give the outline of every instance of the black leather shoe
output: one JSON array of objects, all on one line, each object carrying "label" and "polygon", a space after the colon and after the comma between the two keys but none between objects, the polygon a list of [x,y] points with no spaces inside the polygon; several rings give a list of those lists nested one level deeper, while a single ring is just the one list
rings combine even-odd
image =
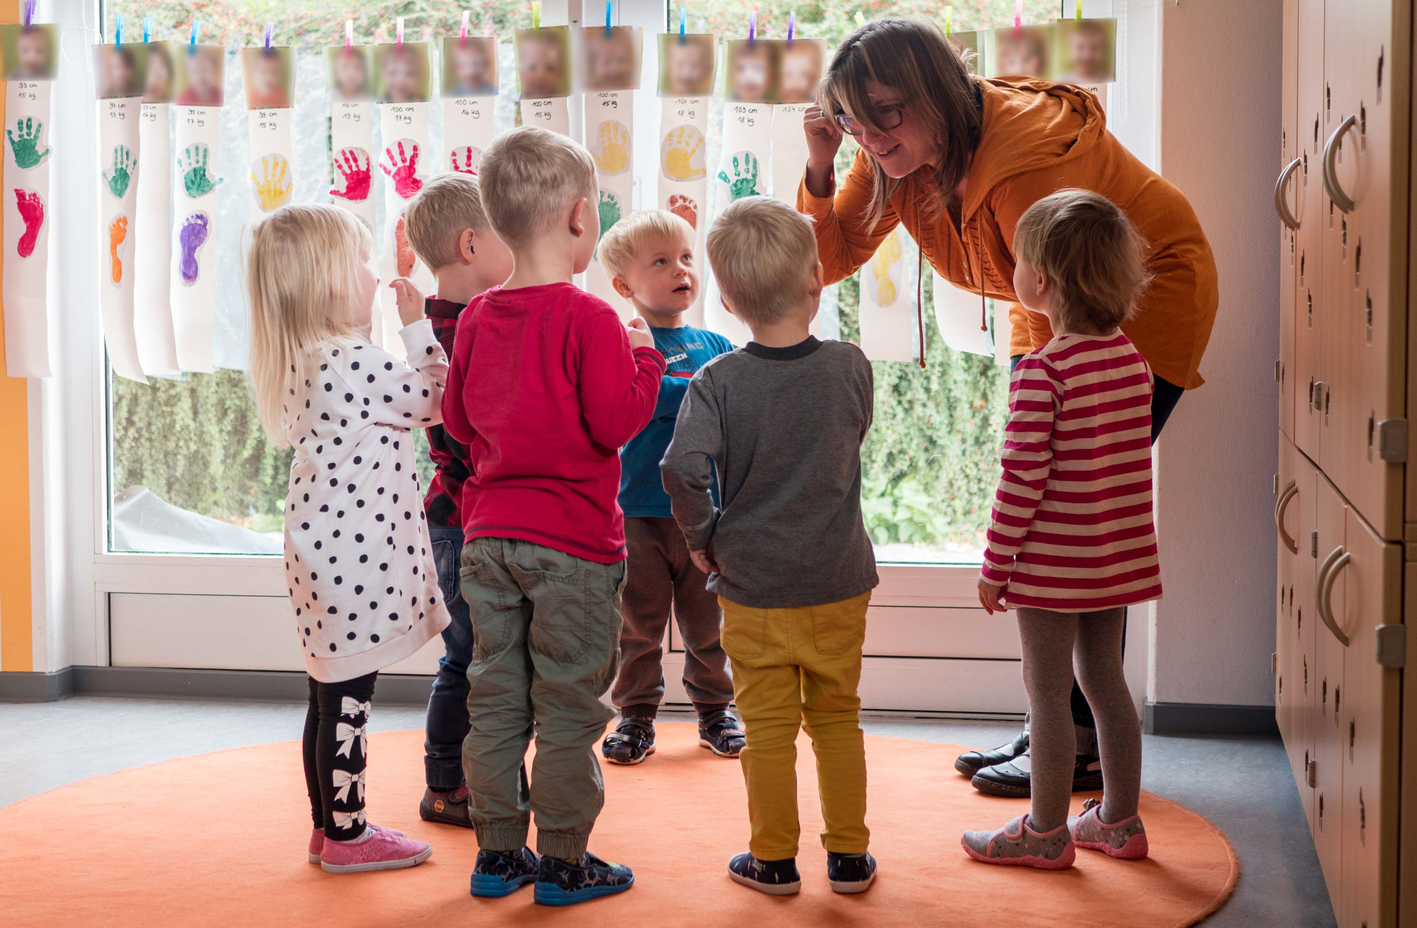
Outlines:
[{"label": "black leather shoe", "polygon": [[1029,732],[1025,729],[1011,742],[989,751],[969,751],[962,754],[955,761],[955,769],[964,776],[971,778],[982,769],[1009,762],[1027,752],[1029,743]]},{"label": "black leather shoe", "polygon": [[[1026,757],[981,769],[971,778],[971,784],[978,790],[989,795],[1013,798],[1028,798],[1031,794],[1030,771]],[[1076,758],[1072,788],[1073,792],[1102,790],[1103,778],[1099,759],[1094,756],[1078,754]]]}]

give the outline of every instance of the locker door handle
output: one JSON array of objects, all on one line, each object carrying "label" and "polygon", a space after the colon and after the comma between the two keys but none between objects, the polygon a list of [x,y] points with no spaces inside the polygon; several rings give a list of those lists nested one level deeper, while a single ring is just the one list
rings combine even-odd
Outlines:
[{"label": "locker door handle", "polygon": [[1276,525],[1280,539],[1291,554],[1298,554],[1298,542],[1285,531],[1283,523],[1284,516],[1287,506],[1298,493],[1297,482],[1291,479],[1281,493],[1276,503],[1274,515]]},{"label": "locker door handle", "polygon": [[1299,220],[1295,218],[1289,207],[1286,193],[1289,179],[1297,168],[1301,165],[1302,159],[1296,157],[1283,168],[1277,180],[1274,192],[1274,203],[1276,211],[1283,224],[1290,230],[1298,230],[1300,226]]},{"label": "locker door handle", "polygon": [[1347,648],[1349,639],[1338,626],[1331,613],[1331,604],[1329,600],[1333,583],[1336,579],[1338,573],[1351,559],[1351,553],[1345,552],[1340,545],[1332,551],[1321,564],[1316,578],[1316,608],[1322,621],[1340,643]]},{"label": "locker door handle", "polygon": [[1326,142],[1322,160],[1322,173],[1324,186],[1334,204],[1344,213],[1350,212],[1354,207],[1354,202],[1342,189],[1336,178],[1334,162],[1336,158],[1339,139],[1357,123],[1356,115],[1349,115],[1332,134]]}]

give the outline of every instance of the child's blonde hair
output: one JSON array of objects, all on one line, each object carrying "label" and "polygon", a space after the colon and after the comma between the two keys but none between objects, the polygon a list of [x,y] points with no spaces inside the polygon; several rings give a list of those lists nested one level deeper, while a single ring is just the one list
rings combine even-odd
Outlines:
[{"label": "child's blonde hair", "polygon": [[741,199],[728,206],[717,218],[708,232],[706,245],[709,261],[723,297],[733,312],[749,324],[765,325],[781,320],[804,295],[813,270],[818,263],[817,243],[810,220],[787,204],[771,198],[758,196]]},{"label": "child's blonde hair", "polygon": [[480,177],[483,205],[495,233],[513,249],[551,230],[575,201],[582,198],[590,200],[589,209],[595,209],[596,180],[594,163],[587,149],[564,135],[535,127],[524,127],[509,131],[492,142],[482,160]]},{"label": "child's blonde hair", "polygon": [[681,238],[687,239],[692,249],[695,236],[695,229],[683,218],[669,211],[656,209],[638,212],[620,221],[603,234],[598,246],[599,259],[612,277],[624,277],[639,254],[647,247]]},{"label": "child's blonde hair", "polygon": [[1072,188],[1061,190],[1032,204],[1022,215],[1015,229],[1014,250],[1020,260],[1040,270],[1055,287],[1054,310],[1061,324],[1071,329],[1093,327],[1106,333],[1129,319],[1149,278],[1144,262],[1145,243],[1125,214],[1107,198],[1087,190]]},{"label": "child's blonde hair", "polygon": [[360,221],[347,211],[328,205],[301,205],[284,206],[251,226],[245,282],[251,313],[249,368],[261,421],[271,441],[280,448],[289,444],[287,429],[296,378],[303,376],[309,350],[324,340],[353,335],[352,316],[360,270],[372,248],[372,235]]},{"label": "child's blonde hair", "polygon": [[408,240],[416,255],[433,271],[455,263],[460,258],[460,239],[463,231],[470,229],[481,235],[490,228],[483,206],[477,178],[465,173],[448,172],[431,179],[408,204],[405,213],[405,227]]}]

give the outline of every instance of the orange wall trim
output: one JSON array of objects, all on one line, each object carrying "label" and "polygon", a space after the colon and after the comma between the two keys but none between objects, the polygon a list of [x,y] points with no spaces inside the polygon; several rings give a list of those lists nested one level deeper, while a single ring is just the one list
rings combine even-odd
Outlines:
[{"label": "orange wall trim", "polygon": [[[3,352],[0,352],[0,671],[33,671],[32,572],[31,527],[28,428],[28,379],[5,376]],[[0,0],[0,23],[19,22],[19,0]],[[0,81],[0,125],[3,121],[4,83]],[[4,321],[0,312],[0,345],[3,345]]]}]

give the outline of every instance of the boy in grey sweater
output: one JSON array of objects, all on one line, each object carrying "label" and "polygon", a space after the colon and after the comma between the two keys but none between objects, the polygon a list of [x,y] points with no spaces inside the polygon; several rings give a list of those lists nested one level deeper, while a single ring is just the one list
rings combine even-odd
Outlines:
[{"label": "boy in grey sweater", "polygon": [[[872,367],[857,346],[817,340],[808,333],[824,284],[810,221],[785,204],[762,196],[736,201],[721,214],[707,235],[707,251],[727,309],[750,326],[753,342],[707,363],[692,379],[661,467],[665,488],[693,560],[704,572],[723,609],[722,644],[731,661],[735,696],[748,736],[741,758],[749,797],[750,850],[729,860],[729,875],[738,882],[775,896],[799,892],[795,749],[799,727],[807,728],[816,754],[830,886],[836,892],[862,892],[873,881],[877,864],[867,851],[865,762],[858,689],[867,609],[878,576],[860,508],[860,446],[873,419]],[[717,471],[722,507],[715,508],[710,489]]]}]

